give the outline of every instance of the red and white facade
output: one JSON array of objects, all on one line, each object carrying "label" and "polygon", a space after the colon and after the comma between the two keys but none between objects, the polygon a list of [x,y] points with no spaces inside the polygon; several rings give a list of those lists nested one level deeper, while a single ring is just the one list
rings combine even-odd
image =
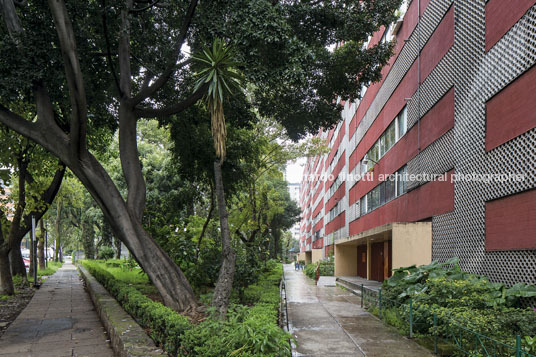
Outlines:
[{"label": "red and white facade", "polygon": [[392,268],[458,256],[463,269],[509,283],[520,281],[536,283],[536,114],[536,1],[470,0],[413,0],[403,6],[404,15],[399,22],[374,34],[367,45],[391,39],[396,41],[395,54],[383,71],[383,79],[362,90],[362,99],[354,103],[346,103],[337,127],[317,133],[329,143],[330,153],[308,159],[304,169],[300,195],[302,211],[300,249],[303,260],[314,261],[335,253],[336,275],[358,275],[369,279],[382,280],[388,277]]}]

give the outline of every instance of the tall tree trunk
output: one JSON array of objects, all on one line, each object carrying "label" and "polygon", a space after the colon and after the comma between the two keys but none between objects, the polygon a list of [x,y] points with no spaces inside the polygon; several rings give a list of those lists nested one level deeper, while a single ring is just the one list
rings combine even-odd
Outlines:
[{"label": "tall tree trunk", "polygon": [[214,163],[215,183],[215,189],[217,200],[220,221],[220,225],[222,244],[222,263],[219,274],[212,301],[212,305],[216,308],[217,313],[222,317],[226,314],[233,286],[235,268],[235,263],[236,257],[231,245],[231,237],[228,224],[228,212],[226,206],[225,195],[221,167],[221,163],[218,161]]},{"label": "tall tree trunk", "polygon": [[95,259],[95,233],[93,223],[88,219],[83,217],[82,224],[82,241],[84,253],[86,259]]},{"label": "tall tree trunk", "polygon": [[[38,201],[42,203],[40,207],[24,215],[19,221],[14,219],[12,225],[13,229],[10,229],[9,236],[9,245],[10,249],[9,254],[12,275],[21,275],[25,281],[27,279],[26,270],[20,249],[23,238],[30,232],[32,215],[37,220],[41,221],[49,206],[53,201],[57,194],[62,183],[65,171],[65,165],[60,163],[61,167],[57,170],[53,179],[47,190],[43,191]],[[24,175],[26,175],[26,171],[24,171]]]},{"label": "tall tree trunk", "polygon": [[8,252],[9,250],[8,242],[4,240],[4,232],[3,232],[1,219],[4,219],[3,214],[0,217],[0,295],[14,295],[14,289],[12,277],[10,268]]},{"label": "tall tree trunk", "polygon": [[60,249],[61,245],[61,217],[62,207],[61,200],[57,200],[56,205],[56,214],[57,212],[55,223],[55,240],[54,261],[58,263],[61,259]]},{"label": "tall tree trunk", "polygon": [[177,311],[193,312],[199,308],[196,296],[182,271],[145,230],[137,216],[137,212],[130,211],[114,183],[104,169],[89,152],[86,160],[79,161],[69,167],[81,181],[88,190],[101,209],[106,219],[110,224],[116,238],[123,242],[139,263],[159,292],[163,299],[165,305]]},{"label": "tall tree trunk", "polygon": [[115,251],[115,255],[116,259],[120,259],[121,257],[121,241],[119,239],[115,238],[114,239]]},{"label": "tall tree trunk", "polygon": [[40,270],[44,270],[46,268],[45,263],[45,256],[44,252],[45,246],[45,231],[43,219],[42,218],[39,222],[40,228],[40,236],[37,238],[39,239],[38,244],[38,265]]},{"label": "tall tree trunk", "polygon": [[24,281],[25,279],[26,281],[27,277],[26,269],[20,248],[20,243],[18,247],[12,247],[9,251],[9,258],[12,275],[15,276],[17,275],[22,277]]},{"label": "tall tree trunk", "polygon": [[199,237],[198,240],[196,251],[195,261],[197,262],[198,260],[202,242],[203,239],[213,214],[214,206],[214,189],[211,183],[210,185],[210,205],[206,219]]}]

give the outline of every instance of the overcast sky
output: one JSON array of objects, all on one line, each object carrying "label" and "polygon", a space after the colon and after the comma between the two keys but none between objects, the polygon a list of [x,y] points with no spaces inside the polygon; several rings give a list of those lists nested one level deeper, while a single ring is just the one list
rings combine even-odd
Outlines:
[{"label": "overcast sky", "polygon": [[300,158],[294,163],[290,163],[287,165],[286,172],[286,178],[289,183],[301,183],[303,170],[306,160],[306,158]]}]

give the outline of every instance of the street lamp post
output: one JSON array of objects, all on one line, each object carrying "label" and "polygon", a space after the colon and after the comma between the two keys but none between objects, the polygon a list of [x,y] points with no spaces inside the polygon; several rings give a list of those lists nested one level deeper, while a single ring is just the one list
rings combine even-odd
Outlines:
[{"label": "street lamp post", "polygon": [[39,285],[37,281],[37,245],[36,232],[35,228],[36,228],[35,216],[32,215],[32,222],[31,243],[31,248],[33,251],[33,257],[32,261],[33,267],[33,273],[34,281],[33,286],[37,288],[39,287]]}]

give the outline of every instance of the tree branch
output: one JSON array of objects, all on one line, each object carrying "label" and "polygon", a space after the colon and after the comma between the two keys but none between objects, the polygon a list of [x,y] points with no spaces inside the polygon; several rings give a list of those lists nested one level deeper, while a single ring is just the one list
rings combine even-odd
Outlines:
[{"label": "tree branch", "polygon": [[24,225],[20,225],[12,238],[11,246],[14,246],[20,243],[25,235],[31,230],[31,219],[33,215],[38,222],[45,214],[55,198],[61,186],[64,176],[67,167],[61,162],[59,162],[60,167],[57,169],[54,177],[47,189],[41,193],[39,200],[44,205],[36,209],[35,209],[23,217]]},{"label": "tree branch", "polygon": [[197,90],[197,91],[181,102],[172,105],[168,107],[157,109],[136,106],[134,110],[137,117],[150,118],[165,117],[170,115],[177,114],[185,110],[189,107],[193,105],[203,97],[206,90],[206,85],[203,86]]},{"label": "tree branch", "polygon": [[128,14],[133,5],[132,0],[126,0],[126,5],[121,11],[121,26],[118,52],[119,56],[119,65],[120,75],[119,82],[121,98],[130,98],[131,94],[131,76],[130,53],[130,27],[129,16]]},{"label": "tree branch", "polygon": [[108,65],[113,76],[116,87],[119,93],[120,97],[122,96],[121,89],[115,68],[112,60],[111,53],[111,49],[108,32],[106,13],[106,0],[102,0],[102,7],[103,9],[102,14],[102,18],[103,30],[106,46],[106,57]]},{"label": "tree branch", "polygon": [[183,23],[176,46],[173,52],[173,55],[164,71],[158,79],[151,85],[145,88],[132,98],[131,103],[134,106],[156,93],[169,79],[176,69],[177,60],[180,56],[180,52],[185,40],[199,0],[191,0],[187,11]]},{"label": "tree branch", "polygon": [[0,103],[0,122],[2,123],[19,134],[36,142],[55,154],[57,155],[58,149],[61,145],[61,142],[53,142],[53,140],[47,140],[47,128],[39,124],[39,121],[36,123],[31,122],[14,113]]},{"label": "tree branch", "polygon": [[18,37],[23,33],[23,29],[18,16],[16,12],[15,6],[20,4],[15,1],[11,0],[0,0],[0,5],[2,12],[2,16],[6,25],[9,34],[15,43],[18,43]]},{"label": "tree branch", "polygon": [[159,0],[155,0],[155,1],[142,8],[134,8],[130,9],[129,13],[139,13],[147,10],[153,7],[159,3],[161,1]]},{"label": "tree branch", "polygon": [[79,158],[87,153],[86,143],[87,123],[87,106],[86,97],[82,73],[78,59],[75,38],[71,22],[69,18],[65,4],[63,0],[49,0],[48,3],[51,10],[60,43],[70,95],[72,115],[70,130],[70,140],[71,152],[75,157]]}]

